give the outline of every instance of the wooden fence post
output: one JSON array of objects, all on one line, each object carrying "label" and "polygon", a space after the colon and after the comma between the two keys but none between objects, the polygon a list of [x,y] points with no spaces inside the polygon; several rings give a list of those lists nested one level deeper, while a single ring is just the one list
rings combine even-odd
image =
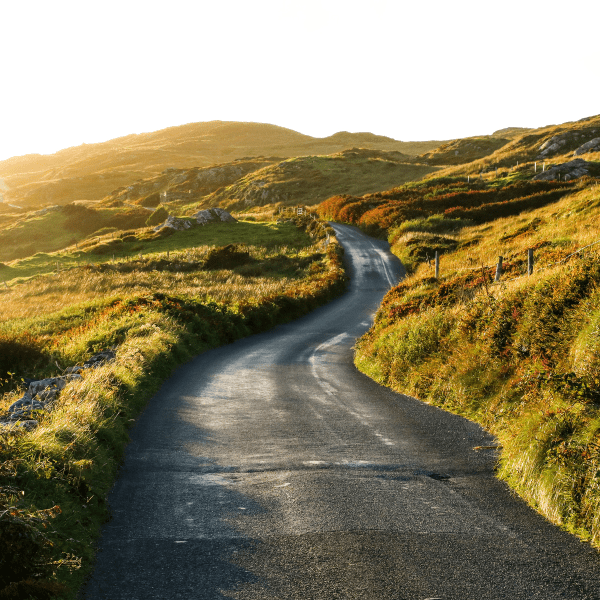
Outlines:
[{"label": "wooden fence post", "polygon": [[501,281],[500,280],[502,273],[502,269],[503,257],[499,255],[497,266],[496,265],[495,282]]},{"label": "wooden fence post", "polygon": [[435,278],[438,279],[439,277],[439,253],[436,249],[435,254]]},{"label": "wooden fence post", "polygon": [[528,268],[528,275],[532,275],[533,271],[534,263],[534,253],[533,249],[529,248],[527,252],[528,252],[528,265],[527,270]]}]

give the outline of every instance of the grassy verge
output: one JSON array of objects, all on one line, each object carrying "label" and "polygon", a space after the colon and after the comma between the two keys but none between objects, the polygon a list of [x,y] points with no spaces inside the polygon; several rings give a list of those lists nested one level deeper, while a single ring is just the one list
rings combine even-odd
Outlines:
[{"label": "grassy verge", "polygon": [[[20,362],[25,360],[38,377],[57,373],[55,368],[80,363],[95,351],[111,346],[117,346],[117,360],[85,373],[85,379],[68,384],[50,411],[39,415],[39,426],[32,432],[2,430],[0,440],[0,541],[3,551],[0,567],[1,598],[54,597],[73,599],[94,561],[94,542],[109,514],[104,500],[113,483],[128,437],[127,431],[152,394],[177,365],[203,351],[300,316],[345,290],[346,281],[341,260],[341,247],[333,240],[324,251],[305,232],[320,229],[304,222],[304,247],[278,247],[278,251],[251,247],[237,253],[238,263],[222,268],[206,269],[210,253],[205,256],[202,268],[196,267],[196,285],[181,277],[177,289],[177,281],[164,275],[166,267],[153,272],[155,287],[144,294],[128,293],[125,279],[119,277],[112,263],[106,263],[98,276],[110,275],[114,282],[111,294],[107,286],[96,298],[77,302],[72,297],[68,307],[55,312],[55,300],[43,301],[49,293],[38,295],[38,314],[25,306],[23,313],[3,320],[0,330],[4,374],[29,370]],[[229,278],[238,278],[234,293],[215,301],[208,298],[201,279],[207,272]],[[247,271],[252,268],[279,282],[275,288],[257,289]],[[0,411],[5,410],[18,395],[7,391],[0,401]],[[128,275],[129,281],[140,278],[139,271]],[[79,275],[90,276],[84,268]],[[70,275],[77,280],[76,269]]]},{"label": "grassy verge", "polygon": [[[391,233],[397,253],[408,253],[414,238],[425,244],[435,236],[451,239],[441,259],[441,277],[437,281],[428,262],[414,261],[411,276],[385,296],[372,329],[358,342],[355,359],[358,367],[378,382],[477,421],[497,436],[502,447],[499,474],[528,502],[553,521],[600,547],[600,309],[600,244],[590,245],[600,240],[600,198],[597,185],[583,186],[559,201],[513,217],[499,218],[477,225],[472,222],[428,216],[403,223]],[[527,250],[535,248],[536,264],[534,274],[526,277]],[[500,283],[494,282],[496,256],[504,256],[504,272]]]}]

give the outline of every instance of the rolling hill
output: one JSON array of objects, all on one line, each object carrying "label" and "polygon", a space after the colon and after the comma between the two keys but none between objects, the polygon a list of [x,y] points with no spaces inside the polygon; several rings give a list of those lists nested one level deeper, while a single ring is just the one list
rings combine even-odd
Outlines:
[{"label": "rolling hill", "polygon": [[214,121],[173,127],[155,132],[130,135],[96,144],[87,144],[62,150],[52,155],[29,155],[11,158],[0,163],[0,182],[5,203],[35,209],[50,204],[62,204],[83,200],[98,201],[119,188],[128,186],[139,180],[158,176],[168,168],[185,169],[210,166],[249,157],[277,156],[282,158],[333,153],[353,147],[402,152],[413,156],[437,147],[440,142],[401,142],[388,137],[365,133],[340,132],[326,138],[316,138],[288,129],[268,124]]}]

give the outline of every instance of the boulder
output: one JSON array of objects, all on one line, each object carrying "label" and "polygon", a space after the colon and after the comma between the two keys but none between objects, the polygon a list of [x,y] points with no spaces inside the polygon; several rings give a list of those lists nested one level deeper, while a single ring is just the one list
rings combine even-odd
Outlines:
[{"label": "boulder", "polygon": [[574,151],[574,155],[577,156],[585,153],[592,152],[600,152],[600,136],[587,142],[579,147]]},{"label": "boulder", "polygon": [[173,216],[169,216],[165,222],[154,228],[154,231],[157,232],[164,228],[168,228],[172,229],[176,231],[181,231],[186,230],[192,227],[192,222],[186,219],[182,218],[178,218]]},{"label": "boulder", "polygon": [[532,179],[537,180],[554,180],[559,178],[565,181],[575,179],[589,175],[589,169],[590,163],[582,159],[577,158],[569,162],[551,166],[543,172],[537,175]]},{"label": "boulder", "polygon": [[223,209],[219,208],[213,208],[209,209],[200,211],[193,216],[199,224],[204,225],[211,223],[222,222],[237,222],[237,220],[229,213]]}]

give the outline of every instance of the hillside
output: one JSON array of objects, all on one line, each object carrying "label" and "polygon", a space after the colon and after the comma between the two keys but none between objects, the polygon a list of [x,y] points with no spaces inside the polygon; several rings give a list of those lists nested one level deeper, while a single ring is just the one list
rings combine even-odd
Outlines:
[{"label": "hillside", "polygon": [[241,159],[231,162],[202,168],[184,169],[168,169],[158,176],[140,180],[127,187],[119,188],[103,199],[102,205],[117,206],[122,203],[155,207],[160,203],[165,204],[173,210],[181,210],[187,203],[199,208],[220,206],[229,210],[246,210],[250,208],[276,204],[291,205],[313,205],[336,193],[362,194],[386,189],[392,186],[419,179],[437,168],[414,163],[410,156],[398,152],[354,148],[330,155],[307,156],[284,159],[273,157],[259,157],[255,159]]},{"label": "hillside", "polygon": [[230,185],[219,189],[204,199],[203,204],[210,206],[221,206],[233,210],[243,210],[250,207],[274,204],[288,204],[311,205],[316,204],[336,193],[361,194],[383,190],[392,186],[419,179],[432,172],[436,168],[414,163],[410,157],[399,152],[391,152],[355,148],[330,155],[307,156],[288,159],[253,172]]},{"label": "hillside", "polygon": [[[600,148],[600,114],[577,121],[528,130],[509,139],[509,135],[492,136],[486,141],[487,151],[479,157],[476,153],[469,154],[468,140],[459,140],[449,143],[455,145],[454,152],[458,151],[458,155],[454,156],[449,155],[439,156],[439,149],[431,153],[432,157],[439,157],[431,160],[431,164],[442,165],[454,165],[439,173],[442,175],[460,175],[486,173],[495,173],[496,169],[504,171],[515,170],[525,177],[533,176],[539,173],[544,167],[567,162],[579,157],[583,159],[598,152]],[[425,160],[425,155],[421,155],[417,160]],[[501,140],[508,140],[497,147]],[[449,145],[445,143],[442,148]],[[479,144],[482,149],[484,144]]]},{"label": "hillside", "polygon": [[118,188],[125,187],[139,180],[157,176],[169,168],[183,169],[208,166],[250,157],[267,156],[290,157],[334,153],[352,147],[403,152],[410,155],[415,155],[438,146],[440,142],[403,142],[369,133],[355,133],[341,132],[325,138],[315,138],[285,128],[267,124],[213,121],[202,123],[194,123],[148,133],[130,135],[96,144],[88,144],[66,149],[51,155],[29,155],[13,158],[0,162],[0,180],[4,202],[31,208],[51,204],[63,204],[80,200],[100,200]]},{"label": "hillside", "polygon": [[[499,475],[548,519],[600,547],[600,311],[600,117],[527,131],[508,130],[497,133],[498,149],[488,137],[490,155],[467,162],[475,140],[455,140],[430,154],[448,166],[422,181],[363,196],[336,195],[318,206],[321,217],[352,223],[389,240],[394,253],[402,260],[410,276],[387,293],[370,330],[357,342],[355,360],[358,368],[381,384],[476,421],[498,437]],[[436,252],[439,258],[439,274],[435,268]]]}]

